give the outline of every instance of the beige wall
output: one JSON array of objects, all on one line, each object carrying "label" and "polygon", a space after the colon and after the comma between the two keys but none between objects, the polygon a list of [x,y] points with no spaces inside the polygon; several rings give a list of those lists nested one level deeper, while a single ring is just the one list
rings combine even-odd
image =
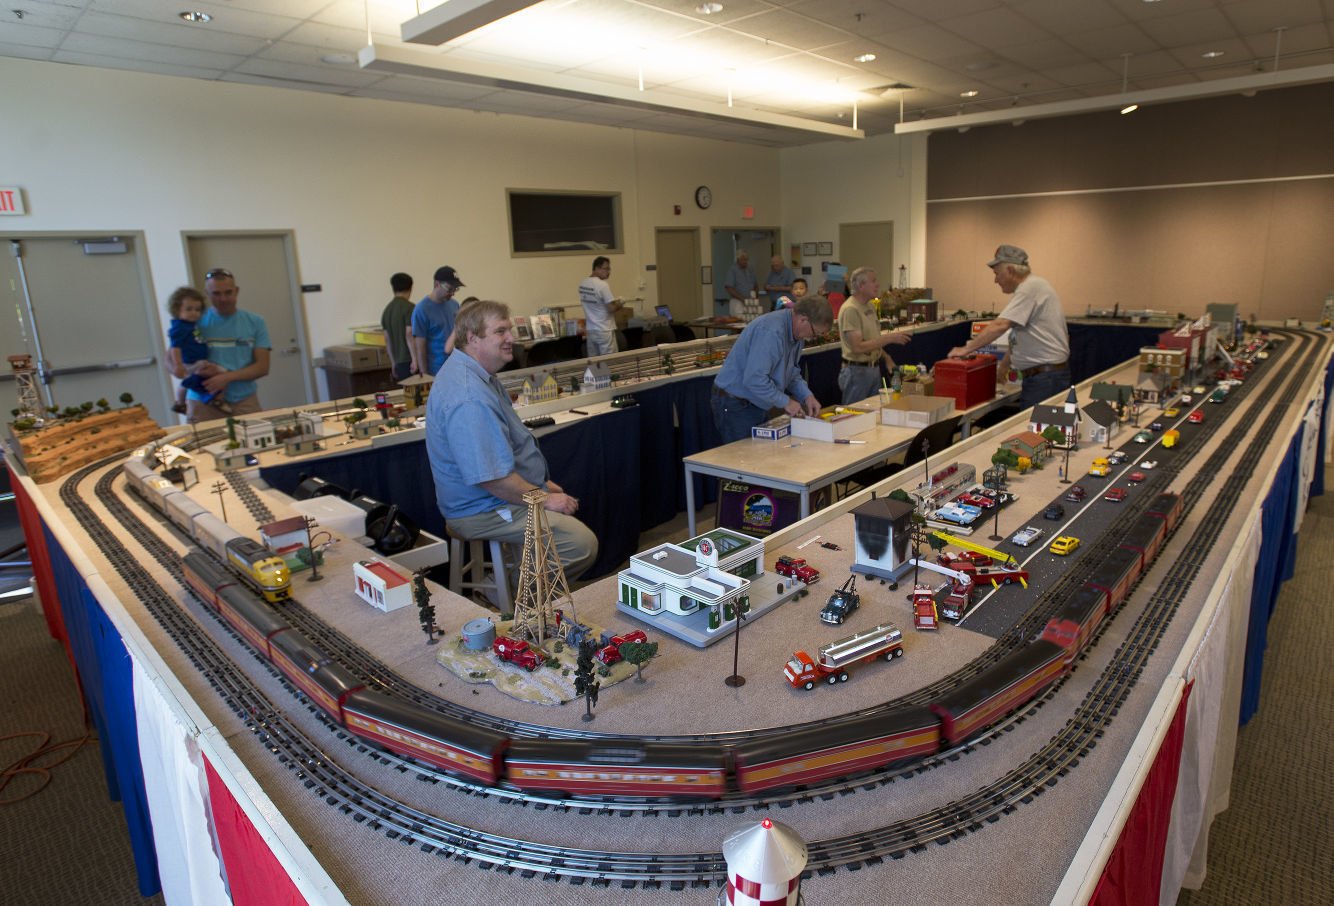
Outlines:
[{"label": "beige wall", "polygon": [[1334,84],[1145,108],[1130,117],[1100,114],[935,134],[930,139],[931,168],[928,195],[928,279],[947,308],[996,308],[1005,301],[983,265],[1000,242],[1021,245],[1031,253],[1035,271],[1053,281],[1068,313],[1081,314],[1088,308],[1149,308],[1198,316],[1210,302],[1236,302],[1245,317],[1316,319],[1326,296],[1334,287],[1334,131]]},{"label": "beige wall", "polygon": [[[754,205],[757,222],[780,223],[779,153],[775,150],[629,130],[286,90],[0,58],[0,85],[24,87],[6,94],[7,128],[0,130],[0,182],[23,186],[30,214],[0,220],[0,233],[72,230],[144,230],[156,294],[161,298],[187,277],[181,231],[294,229],[301,283],[322,283],[323,292],[305,296],[313,350],[350,340],[351,326],[375,323],[390,294],[388,276],[399,269],[413,274],[423,295],[438,264],[454,264],[468,284],[467,293],[506,299],[522,314],[546,305],[571,303],[595,253],[566,258],[510,258],[507,234],[506,187],[621,191],[626,253],[613,257],[613,289],[653,299],[653,231],[656,226],[703,226],[702,261],[709,264],[707,226],[736,224],[741,205]],[[716,203],[701,213],[693,204],[694,188],[710,184]]]},{"label": "beige wall", "polygon": [[[793,243],[831,241],[835,243],[833,259],[854,268],[861,263],[842,261],[838,247],[839,224],[884,221],[894,222],[894,265],[907,264],[909,285],[924,285],[926,250],[925,216],[926,180],[926,137],[882,135],[859,142],[826,142],[782,151],[782,196],[784,215],[784,248]],[[895,286],[896,272],[880,275],[883,287]],[[817,258],[812,263],[817,274],[821,258]]]}]

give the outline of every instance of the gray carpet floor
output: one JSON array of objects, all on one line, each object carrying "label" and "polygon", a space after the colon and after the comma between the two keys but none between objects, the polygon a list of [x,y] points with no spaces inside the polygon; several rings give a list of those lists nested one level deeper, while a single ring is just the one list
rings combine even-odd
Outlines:
[{"label": "gray carpet floor", "polygon": [[[1270,627],[1260,712],[1240,734],[1230,809],[1213,824],[1207,880],[1202,890],[1182,892],[1178,906],[1215,906],[1219,904],[1313,904],[1334,902],[1334,878],[1329,855],[1334,846],[1328,809],[1334,798],[1334,746],[1330,733],[1334,687],[1334,493],[1313,501],[1303,528],[1295,578],[1286,585]],[[37,760],[39,765],[67,758],[44,774],[23,773],[7,779],[0,793],[0,906],[161,903],[162,897],[140,897],[120,805],[109,801],[96,738],[81,745]],[[10,734],[46,733],[55,743],[84,737],[84,715],[63,649],[49,637],[35,599],[0,604],[0,760],[7,769],[33,749],[37,739]],[[641,538],[641,547],[685,533],[683,517]]]}]

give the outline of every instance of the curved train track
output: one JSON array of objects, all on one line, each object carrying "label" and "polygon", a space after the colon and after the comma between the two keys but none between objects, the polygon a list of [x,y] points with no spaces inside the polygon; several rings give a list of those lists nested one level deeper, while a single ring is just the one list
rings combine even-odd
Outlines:
[{"label": "curved train track", "polygon": [[[1302,333],[1283,356],[1301,359],[1279,392],[1256,400],[1182,492],[1185,513],[1209,491],[1213,498],[1186,548],[1157,587],[1108,666],[1065,727],[1033,757],[974,795],[879,829],[809,844],[808,873],[870,864],[977,830],[1053,785],[1090,751],[1133,687],[1239,499],[1245,483],[1281,422],[1323,344]],[[100,521],[78,494],[78,485],[97,465],[66,481],[61,498],[137,596],[255,735],[300,777],[306,786],[355,820],[422,849],[542,876],[600,883],[640,883],[657,886],[713,885],[726,875],[720,852],[677,854],[580,851],[483,833],[392,800],[344,770],[272,705]],[[303,630],[338,656],[349,655],[348,666],[376,685],[436,706],[442,701],[410,685],[303,608],[293,607]],[[991,650],[958,674],[869,712],[930,698],[1032,637],[1076,578],[1071,575],[1042,597]],[[1156,493],[1175,475],[1169,464],[1186,460],[1206,442],[1206,432],[1191,431],[1176,454],[1147,482]],[[121,518],[136,522],[111,490],[115,469],[98,481],[97,496]],[[916,770],[888,772],[848,784],[849,788],[891,782]],[[562,732],[530,724],[505,724],[507,732],[554,736]],[[1119,525],[1134,516],[1129,507],[1099,542],[1114,547]],[[1250,437],[1221,487],[1213,478]],[[1250,380],[1234,393],[1231,408],[1241,407],[1253,384]],[[140,543],[161,545],[167,564],[177,555],[155,536]],[[695,806],[652,806],[667,814],[695,810]],[[657,737],[669,740],[704,738],[716,742],[730,734],[703,737]],[[829,794],[823,789],[797,794],[800,799]],[[564,805],[587,809],[595,804],[575,801]]]}]

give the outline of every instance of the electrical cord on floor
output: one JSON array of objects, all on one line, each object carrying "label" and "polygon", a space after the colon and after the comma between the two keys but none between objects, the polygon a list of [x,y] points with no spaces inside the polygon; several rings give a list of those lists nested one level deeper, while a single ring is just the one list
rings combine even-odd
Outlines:
[{"label": "electrical cord on floor", "polygon": [[[39,731],[30,731],[0,736],[0,745],[14,739],[35,738],[41,740],[32,751],[0,769],[0,792],[5,791],[14,779],[23,775],[35,775],[41,779],[40,785],[24,794],[8,798],[0,798],[0,806],[14,804],[25,800],[39,793],[48,786],[52,779],[51,770],[69,760],[82,747],[95,739],[93,733],[89,731],[79,738],[52,743],[50,733]],[[38,764],[39,760],[51,758],[63,752],[56,760]]]}]

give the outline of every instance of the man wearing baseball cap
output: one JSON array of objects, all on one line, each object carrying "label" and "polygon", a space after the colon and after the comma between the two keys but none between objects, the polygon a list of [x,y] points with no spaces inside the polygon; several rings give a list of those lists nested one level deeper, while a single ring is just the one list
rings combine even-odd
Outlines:
[{"label": "man wearing baseball cap", "polygon": [[1018,372],[1022,379],[1020,406],[1033,406],[1070,387],[1073,382],[1068,362],[1070,352],[1068,330],[1059,298],[1048,281],[1031,273],[1028,254],[1021,248],[1011,245],[1000,245],[987,265],[994,272],[994,281],[1011,299],[1003,311],[965,345],[951,349],[950,358],[966,357],[996,340],[1008,331],[1013,331],[1006,359],[1010,369]]},{"label": "man wearing baseball cap", "polygon": [[413,338],[417,351],[417,361],[426,374],[434,376],[449,355],[446,345],[454,330],[455,319],[460,307],[454,296],[458,289],[465,286],[452,266],[442,266],[435,271],[433,288],[430,293],[417,303],[411,318]]}]

